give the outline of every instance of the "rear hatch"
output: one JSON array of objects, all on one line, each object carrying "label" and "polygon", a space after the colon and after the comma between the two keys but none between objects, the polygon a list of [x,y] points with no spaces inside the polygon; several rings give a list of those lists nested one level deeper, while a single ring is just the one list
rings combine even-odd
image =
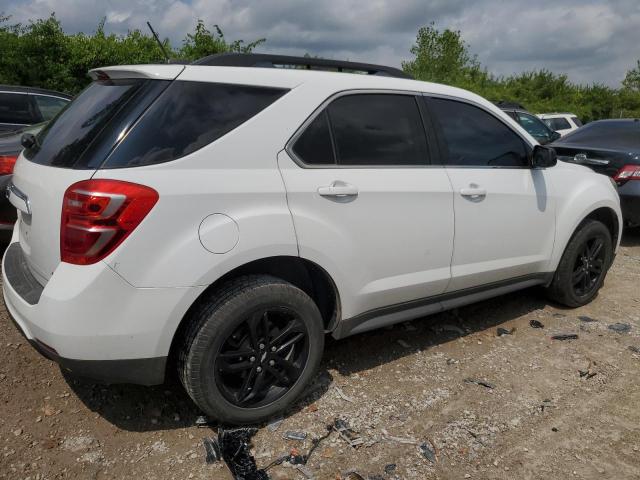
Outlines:
[{"label": "rear hatch", "polygon": [[19,241],[31,272],[44,286],[60,262],[60,228],[63,197],[68,187],[76,182],[89,179],[101,165],[118,142],[125,137],[138,118],[184,68],[178,64],[152,66],[114,67],[91,72],[94,81],[68,105],[36,136],[32,146],[24,150],[14,169],[12,201],[19,209],[18,223]]}]

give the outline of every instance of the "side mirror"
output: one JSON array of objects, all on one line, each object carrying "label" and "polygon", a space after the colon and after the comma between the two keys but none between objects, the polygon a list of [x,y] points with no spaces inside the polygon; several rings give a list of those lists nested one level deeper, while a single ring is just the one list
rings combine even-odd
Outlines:
[{"label": "side mirror", "polygon": [[561,134],[556,131],[553,131],[551,134],[551,140],[552,142],[561,138]]},{"label": "side mirror", "polygon": [[531,161],[531,167],[535,169],[542,169],[552,167],[557,164],[557,157],[556,152],[553,148],[545,146],[540,145],[536,145],[533,151]]}]

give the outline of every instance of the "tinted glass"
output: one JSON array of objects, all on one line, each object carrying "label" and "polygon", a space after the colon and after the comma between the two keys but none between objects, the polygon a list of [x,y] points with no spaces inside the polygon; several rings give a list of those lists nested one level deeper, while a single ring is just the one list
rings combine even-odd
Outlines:
[{"label": "tinted glass", "polygon": [[29,95],[25,94],[9,93],[0,93],[0,123],[5,123],[28,124],[40,121],[39,115],[30,99]]},{"label": "tinted glass", "polygon": [[628,120],[609,120],[592,122],[572,132],[561,139],[559,143],[582,145],[590,147],[620,150],[626,150],[630,152],[640,152],[640,121]]},{"label": "tinted glass", "polygon": [[448,152],[447,161],[448,165],[469,166],[490,166],[523,167],[528,165],[528,155],[523,140],[512,130],[492,115],[474,106],[457,101],[440,99],[431,99],[430,106],[441,127]]},{"label": "tinted glass", "polygon": [[169,161],[188,155],[219,138],[248,120],[284,94],[286,90],[281,89],[201,82],[174,81],[151,106],[104,164],[105,168],[129,167],[155,164]]},{"label": "tinted glass", "polygon": [[314,119],[300,136],[293,147],[295,153],[304,163],[312,165],[335,164],[335,162],[326,111],[324,111]]},{"label": "tinted glass", "polygon": [[568,121],[564,118],[553,118],[549,119],[545,119],[544,121],[552,130],[556,131],[561,130],[570,129],[572,128]]},{"label": "tinted glass", "polygon": [[520,112],[518,114],[518,120],[521,126],[531,135],[538,140],[550,140],[551,136],[551,132],[547,126],[538,118],[532,115],[527,114]]},{"label": "tinted glass", "polygon": [[332,102],[328,108],[329,116],[334,136],[337,160],[340,165],[428,165],[427,144],[425,134],[416,100],[413,96],[385,94],[360,94],[341,97]]},{"label": "tinted glass", "polygon": [[51,120],[60,110],[66,106],[69,101],[64,99],[53,97],[41,95],[34,95],[34,97],[43,119],[45,121]]},{"label": "tinted glass", "polygon": [[52,121],[37,135],[37,145],[25,151],[25,156],[30,160],[41,164],[67,168],[84,168],[97,165],[104,160],[104,154],[100,159],[90,155],[104,139],[104,133],[120,126],[118,115],[127,106],[155,85],[161,85],[165,82],[144,80],[114,80],[93,82]]},{"label": "tinted glass", "polygon": [[575,117],[571,117],[571,119],[576,126],[581,127],[583,125],[580,119],[574,116]]}]

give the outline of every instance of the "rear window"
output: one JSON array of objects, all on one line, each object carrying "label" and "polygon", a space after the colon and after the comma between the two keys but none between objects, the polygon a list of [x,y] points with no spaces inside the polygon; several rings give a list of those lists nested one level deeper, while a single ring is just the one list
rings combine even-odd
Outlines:
[{"label": "rear window", "polygon": [[0,123],[29,124],[41,121],[39,114],[36,109],[28,94],[6,92],[8,93],[0,93]]},{"label": "rear window", "polygon": [[551,129],[555,131],[568,129],[572,128],[568,121],[564,118],[560,117],[558,118],[554,118],[544,119],[544,121]]},{"label": "rear window", "polygon": [[640,152],[640,121],[628,120],[608,120],[592,122],[569,134],[562,139],[560,143],[578,145],[588,147],[607,149],[624,149],[635,152]]},{"label": "rear window", "polygon": [[225,134],[247,120],[284,94],[287,90],[200,82],[130,79],[95,81],[55,117],[37,137],[37,144],[25,152],[26,158],[40,164],[64,168],[87,169],[132,167],[167,162],[191,153]]},{"label": "rear window", "polygon": [[570,118],[571,119],[575,125],[579,127],[583,126],[583,124],[579,118],[574,116]]},{"label": "rear window", "polygon": [[37,142],[35,146],[25,151],[25,157],[35,163],[64,168],[97,168],[113,146],[119,134],[127,123],[127,119],[149,104],[169,82],[134,79],[136,80],[111,80],[94,82],[77,97],[36,136]]},{"label": "rear window", "polygon": [[174,81],[151,106],[106,161],[103,168],[117,168],[149,165],[171,161],[189,154],[216,140],[248,120],[283,95],[287,90],[272,88],[203,82]]}]

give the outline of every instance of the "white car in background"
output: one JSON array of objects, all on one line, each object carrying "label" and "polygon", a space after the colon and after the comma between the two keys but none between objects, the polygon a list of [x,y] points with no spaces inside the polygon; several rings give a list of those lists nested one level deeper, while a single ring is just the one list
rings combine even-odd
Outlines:
[{"label": "white car in background", "polygon": [[574,113],[550,113],[546,114],[539,114],[537,115],[548,127],[564,136],[573,131],[578,129],[583,125],[580,119]]}]

